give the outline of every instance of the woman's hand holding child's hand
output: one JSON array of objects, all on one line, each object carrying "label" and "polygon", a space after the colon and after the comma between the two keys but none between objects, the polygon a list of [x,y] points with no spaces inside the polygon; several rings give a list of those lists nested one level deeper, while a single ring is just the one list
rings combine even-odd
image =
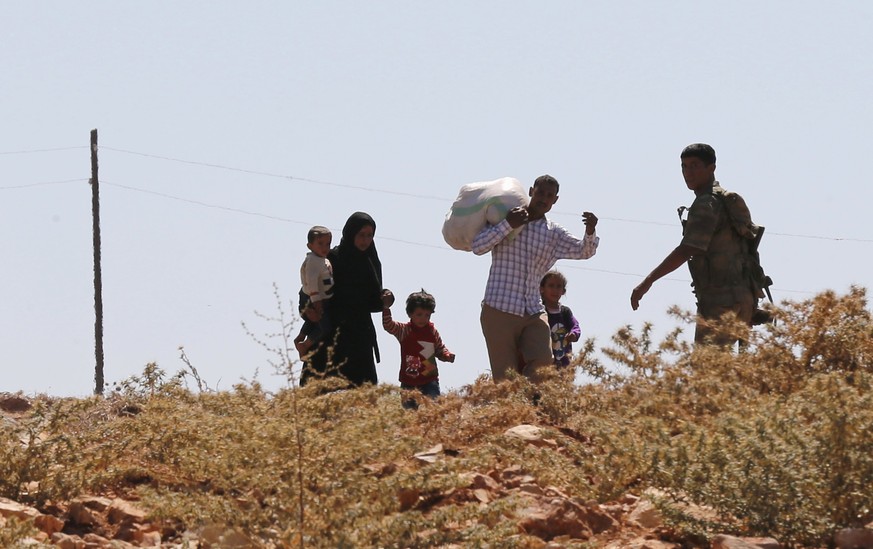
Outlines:
[{"label": "woman's hand holding child's hand", "polygon": [[382,297],[383,307],[386,309],[388,309],[394,304],[395,300],[394,294],[388,289],[383,289],[381,296]]}]

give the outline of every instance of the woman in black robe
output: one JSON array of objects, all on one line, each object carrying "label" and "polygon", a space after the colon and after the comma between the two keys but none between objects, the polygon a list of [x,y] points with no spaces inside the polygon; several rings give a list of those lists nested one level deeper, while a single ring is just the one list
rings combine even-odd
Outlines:
[{"label": "woman in black robe", "polygon": [[373,239],[376,226],[372,217],[363,212],[355,212],[348,219],[343,229],[341,241],[328,255],[333,271],[333,296],[326,301],[334,328],[331,335],[323,339],[324,344],[307,359],[300,381],[302,386],[313,377],[341,375],[356,387],[368,383],[378,383],[375,364],[380,359],[376,337],[376,333],[371,314],[382,311],[382,268]]}]

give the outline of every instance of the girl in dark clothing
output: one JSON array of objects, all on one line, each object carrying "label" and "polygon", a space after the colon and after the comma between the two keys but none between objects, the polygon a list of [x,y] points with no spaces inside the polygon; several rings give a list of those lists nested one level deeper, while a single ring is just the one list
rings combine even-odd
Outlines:
[{"label": "girl in dark clothing", "polygon": [[378,383],[375,364],[380,359],[376,336],[376,331],[370,314],[382,311],[382,268],[373,239],[376,225],[374,221],[367,213],[357,212],[349,217],[343,229],[341,242],[329,252],[328,256],[333,268],[333,297],[328,300],[334,332],[317,351],[308,358],[300,380],[301,386],[314,376],[341,376],[357,387],[365,383]]}]

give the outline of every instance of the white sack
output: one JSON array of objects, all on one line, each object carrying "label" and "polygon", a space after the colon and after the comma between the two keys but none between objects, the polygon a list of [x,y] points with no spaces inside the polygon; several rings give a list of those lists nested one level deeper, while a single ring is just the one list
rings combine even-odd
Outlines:
[{"label": "white sack", "polygon": [[495,225],[504,219],[511,208],[528,205],[528,195],[521,183],[515,178],[506,177],[492,181],[472,183],[462,186],[456,199],[446,217],[442,231],[445,241],[455,250],[471,251],[472,239],[488,224]]}]

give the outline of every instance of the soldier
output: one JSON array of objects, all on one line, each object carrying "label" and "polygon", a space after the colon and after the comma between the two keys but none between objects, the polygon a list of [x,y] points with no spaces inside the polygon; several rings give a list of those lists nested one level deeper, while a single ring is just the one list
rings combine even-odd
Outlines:
[{"label": "soldier", "polygon": [[[764,295],[756,286],[752,271],[757,265],[754,243],[763,229],[753,224],[746,204],[739,195],[725,191],[715,179],[716,159],[715,151],[710,145],[698,143],[687,146],[681,153],[681,169],[687,187],[697,195],[688,212],[687,221],[683,222],[683,237],[681,243],[631,292],[631,305],[634,311],[654,282],[688,262],[697,303],[698,316],[706,320],[714,320],[729,312],[733,312],[739,320],[751,326],[757,306],[757,300]],[[697,322],[694,342],[699,343],[709,340],[722,345],[734,344],[736,339],[726,334],[714,333],[705,323]]]}]

